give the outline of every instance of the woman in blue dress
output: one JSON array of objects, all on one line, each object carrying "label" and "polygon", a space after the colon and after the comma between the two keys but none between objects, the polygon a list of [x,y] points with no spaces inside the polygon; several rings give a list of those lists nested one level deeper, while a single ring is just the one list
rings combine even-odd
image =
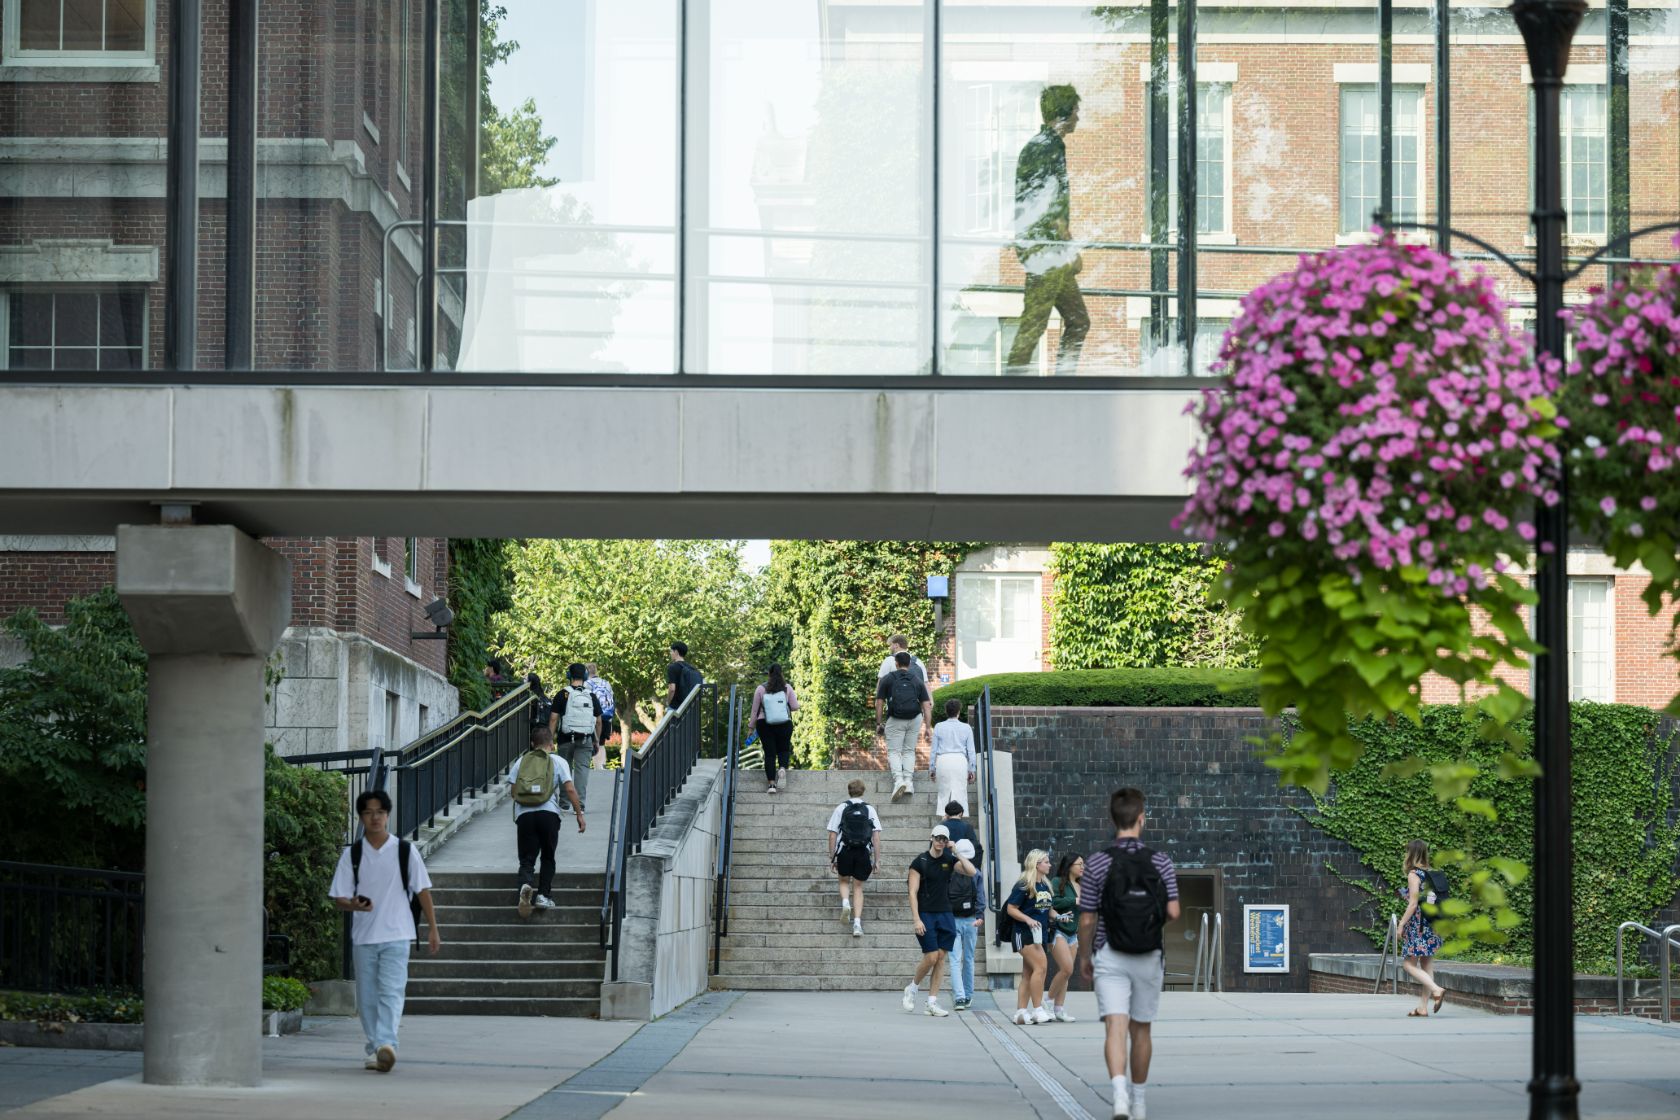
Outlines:
[{"label": "woman in blue dress", "polygon": [[1430,918],[1420,909],[1423,903],[1436,903],[1436,895],[1430,887],[1427,873],[1430,867],[1428,845],[1419,838],[1408,843],[1404,864],[1405,885],[1397,891],[1407,903],[1399,921],[1400,937],[1399,953],[1403,969],[1420,985],[1420,1001],[1418,1007],[1408,1013],[1408,1017],[1427,1017],[1431,1012],[1440,1013],[1446,993],[1433,980],[1433,959],[1442,947],[1441,937],[1434,932]]}]

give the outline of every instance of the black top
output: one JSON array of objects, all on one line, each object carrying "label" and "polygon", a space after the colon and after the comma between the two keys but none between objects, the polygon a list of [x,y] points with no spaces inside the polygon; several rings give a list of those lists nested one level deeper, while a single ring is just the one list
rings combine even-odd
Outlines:
[{"label": "black top", "polygon": [[918,702],[931,702],[931,698],[924,680],[918,677],[910,669],[899,669],[878,679],[876,698],[886,700],[891,698],[891,687],[894,677],[899,674],[907,674],[916,687]]},{"label": "black top", "polygon": [[703,683],[703,675],[688,662],[672,660],[667,666],[667,684],[677,685],[677,689],[673,703],[680,705],[690,692]]},{"label": "black top", "polygon": [[917,897],[918,913],[951,913],[949,894],[950,881],[957,864],[957,856],[947,847],[945,854],[936,860],[930,852],[923,852],[910,864],[910,868],[918,872],[921,876]]},{"label": "black top", "polygon": [[972,826],[965,820],[957,818],[946,818],[940,822],[949,832],[952,846],[959,840],[966,839],[976,845],[977,853],[979,849],[979,838]]}]

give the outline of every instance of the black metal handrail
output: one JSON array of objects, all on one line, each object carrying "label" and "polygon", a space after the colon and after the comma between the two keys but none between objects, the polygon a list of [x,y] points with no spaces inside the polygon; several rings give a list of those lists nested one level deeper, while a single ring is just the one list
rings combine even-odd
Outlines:
[{"label": "black metal handrail", "polygon": [[716,684],[703,684],[693,689],[674,710],[669,708],[640,750],[624,750],[622,773],[615,790],[600,922],[600,944],[611,952],[610,979],[617,980],[628,859],[639,850],[658,817],[687,780],[702,753],[707,725],[712,728],[712,738],[715,743],[718,725]]},{"label": "black metal handrail", "polygon": [[383,789],[387,771],[387,754],[378,746],[369,749],[282,756],[283,761],[295,766],[308,767],[345,776],[347,783],[345,844],[351,843],[361,835],[362,829],[355,811],[356,801],[363,791]]},{"label": "black metal handrail", "polygon": [[391,831],[399,837],[417,841],[420,830],[430,825],[452,803],[462,805],[469,790],[486,790],[530,745],[530,711],[537,698],[527,686],[521,685],[500,697],[486,711],[470,713],[467,719],[455,721],[455,733],[442,742],[423,752],[406,746],[390,769],[396,785]]},{"label": "black metal handrail", "polygon": [[0,988],[45,992],[97,989],[138,989],[142,982],[144,915],[144,873],[138,873],[0,861]]},{"label": "black metal handrail", "polygon": [[986,855],[985,865],[988,906],[993,913],[1001,914],[1003,906],[999,837],[997,784],[995,778],[991,710],[990,686],[985,685],[974,708],[981,753],[984,763],[984,787],[981,791],[986,815],[985,831]]},{"label": "black metal handrail", "polygon": [[724,786],[716,865],[716,889],[714,903],[714,939],[711,974],[715,975],[720,971],[722,939],[728,935],[728,916],[735,794],[738,782],[739,751],[743,713],[740,709],[738,684],[730,687],[728,710],[728,736],[723,778]]}]

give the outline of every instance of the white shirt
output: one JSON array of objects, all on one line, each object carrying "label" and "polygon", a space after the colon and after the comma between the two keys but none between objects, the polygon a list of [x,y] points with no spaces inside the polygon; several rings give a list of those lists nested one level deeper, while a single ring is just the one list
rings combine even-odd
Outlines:
[{"label": "white shirt", "polygon": [[[568,763],[556,753],[549,753],[554,772],[551,797],[542,804],[533,806],[523,805],[515,801],[514,820],[526,813],[538,811],[554,812],[557,816],[561,811],[561,799],[564,785],[573,781],[573,776]],[[524,756],[514,760],[506,776],[506,781],[511,784],[516,777],[520,762]]]},{"label": "white shirt", "polygon": [[[889,654],[883,659],[878,674],[878,680],[897,670],[896,654]],[[925,665],[912,653],[909,671],[925,685],[926,681]]]},{"label": "white shirt", "polygon": [[[358,894],[368,897],[374,906],[370,912],[352,912],[352,941],[355,945],[416,940],[417,932],[408,899],[404,896],[397,856],[400,844],[396,836],[388,834],[385,843],[377,848],[363,839],[359,877],[353,877],[348,846],[341,854],[329,890],[330,897],[351,898]],[[409,885],[415,895],[432,886],[417,845],[410,844]]]},{"label": "white shirt", "polygon": [[[850,798],[835,807],[828,822],[827,831],[838,834],[840,827],[841,816],[847,805],[863,803],[864,798]],[[881,831],[881,823],[874,807],[867,805],[873,830],[877,832]]]},{"label": "white shirt", "polygon": [[969,772],[974,772],[977,765],[971,726],[961,719],[948,718],[933,727],[930,764],[941,755],[949,753],[965,755]]}]

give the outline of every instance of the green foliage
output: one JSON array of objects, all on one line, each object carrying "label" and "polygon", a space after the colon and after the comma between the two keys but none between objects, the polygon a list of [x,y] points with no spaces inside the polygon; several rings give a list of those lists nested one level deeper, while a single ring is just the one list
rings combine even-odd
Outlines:
[{"label": "green foliage", "polygon": [[109,589],[67,603],[65,626],[54,630],[29,608],[0,624],[0,629],[22,642],[29,659],[17,667],[0,670],[0,805],[0,848],[11,860],[133,870],[144,862],[146,657],[115,593]]},{"label": "green foliage", "polygon": [[292,937],[292,972],[309,979],[336,977],[340,966],[342,919],[327,897],[327,889],[341,849],[349,815],[347,780],[340,774],[288,764],[269,746],[265,746],[264,863],[264,900],[270,916],[270,931]]},{"label": "green foliage", "polygon": [[309,988],[301,981],[289,977],[275,976],[265,976],[262,982],[262,1008],[283,1011],[299,1010],[306,1004],[310,996]]},{"label": "green foliage", "polygon": [[143,1001],[137,993],[97,993],[76,995],[31,993],[12,991],[0,991],[0,1021],[29,1021],[43,1023],[139,1023],[143,1021]]},{"label": "green foliage", "polygon": [[[1455,898],[1466,893],[1464,876],[1486,876],[1469,886],[1495,890],[1482,913],[1464,916],[1452,935],[1455,951],[1468,948],[1472,940],[1501,945],[1501,953],[1529,954],[1532,889],[1523,869],[1532,852],[1532,788],[1529,782],[1501,780],[1497,775],[1504,743],[1481,734],[1490,717],[1451,705],[1424,707],[1420,722],[1366,720],[1351,729],[1365,751],[1348,769],[1338,772],[1329,793],[1317,795],[1312,824],[1352,845],[1382,885],[1360,884],[1369,891],[1370,936],[1379,944],[1388,916],[1404,908],[1395,890],[1402,882],[1405,845],[1415,837],[1430,844],[1436,866],[1470,867],[1453,873]],[[1672,733],[1659,728],[1657,715],[1643,708],[1576,701],[1571,707],[1575,855],[1572,921],[1577,967],[1598,967],[1612,955],[1616,925],[1630,919],[1646,922],[1672,901],[1680,884],[1675,872],[1680,848],[1680,822],[1674,815],[1676,766]],[[1456,775],[1464,765],[1472,768],[1455,799],[1443,800],[1437,793],[1443,771]],[[1485,805],[1486,812],[1464,812],[1456,800],[1461,798]],[[1533,731],[1526,716],[1512,729],[1525,740]]]},{"label": "green foliage", "polygon": [[495,624],[505,636],[503,651],[519,664],[531,660],[551,691],[560,687],[571,662],[597,662],[601,676],[614,686],[620,720],[636,719],[650,731],[663,709],[670,642],[681,639],[689,646],[689,658],[708,680],[725,686],[742,678],[753,626],[754,581],[740,566],[740,542],[661,540],[531,540],[511,546],[511,606],[497,615]]},{"label": "green foliage", "polygon": [[1058,668],[1085,669],[1166,666],[1242,668],[1254,665],[1253,642],[1242,628],[1239,613],[1208,598],[1225,565],[1198,545],[1056,543],[1051,546],[1055,569],[1050,643],[1053,664]]},{"label": "green foliage", "polygon": [[461,538],[449,540],[449,579],[448,604],[456,617],[448,632],[448,677],[458,692],[462,711],[483,711],[493,699],[481,672],[488,654],[499,645],[494,616],[511,608],[512,573],[509,561],[512,542],[498,539]]},{"label": "green foliage", "polygon": [[960,680],[933,692],[936,712],[947,699],[958,699],[968,707],[977,701],[984,687],[990,686],[992,704],[1031,707],[1250,707],[1259,705],[1254,673],[1245,670],[1181,668],[1136,668],[992,674]]},{"label": "green foliage", "polygon": [[773,541],[765,595],[765,614],[786,621],[792,637],[784,666],[802,705],[795,723],[794,750],[799,766],[825,769],[839,746],[873,742],[874,722],[872,704],[879,667],[892,633],[904,633],[912,651],[924,656],[936,646],[933,604],[926,597],[926,575],[949,575],[965,555],[979,545],[971,542],[827,541]]}]

